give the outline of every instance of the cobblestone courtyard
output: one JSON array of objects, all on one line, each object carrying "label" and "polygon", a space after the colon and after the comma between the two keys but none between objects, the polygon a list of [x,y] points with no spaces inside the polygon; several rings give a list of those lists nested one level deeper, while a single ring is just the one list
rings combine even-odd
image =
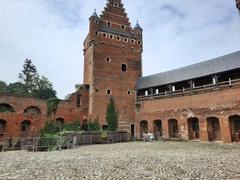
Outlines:
[{"label": "cobblestone courtyard", "polygon": [[24,179],[93,179],[183,179],[240,179],[240,144],[229,145],[204,143],[187,142],[155,142],[151,143],[137,142],[135,143],[128,143],[105,145],[82,146],[76,149],[57,152],[39,152],[35,153],[23,151],[8,152],[0,153],[0,179],[15,179],[19,180]]}]

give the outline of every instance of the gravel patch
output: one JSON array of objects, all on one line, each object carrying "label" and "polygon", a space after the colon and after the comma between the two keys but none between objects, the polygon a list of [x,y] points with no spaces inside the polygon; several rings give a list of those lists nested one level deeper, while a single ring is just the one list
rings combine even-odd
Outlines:
[{"label": "gravel patch", "polygon": [[0,179],[15,179],[19,180],[38,179],[57,179],[61,180],[98,179],[147,179],[166,180],[173,179],[184,179],[188,180],[197,179],[209,179],[214,180],[225,179],[240,179],[240,144],[233,144],[229,145],[225,144],[191,142],[136,142],[134,143],[127,143],[102,145],[82,146],[76,149],[50,152],[38,152],[16,151],[0,153]]}]

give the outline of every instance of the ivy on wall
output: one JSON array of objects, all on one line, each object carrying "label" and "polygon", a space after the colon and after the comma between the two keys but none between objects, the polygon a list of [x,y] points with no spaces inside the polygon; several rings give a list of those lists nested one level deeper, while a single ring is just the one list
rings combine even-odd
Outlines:
[{"label": "ivy on wall", "polygon": [[52,98],[48,100],[47,101],[47,115],[49,116],[56,113],[56,112],[58,108],[58,106],[61,100],[56,98]]}]

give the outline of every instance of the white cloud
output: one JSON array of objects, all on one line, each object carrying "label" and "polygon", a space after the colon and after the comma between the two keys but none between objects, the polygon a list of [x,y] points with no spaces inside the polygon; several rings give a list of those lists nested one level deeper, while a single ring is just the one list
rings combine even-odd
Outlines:
[{"label": "white cloud", "polygon": [[[82,82],[83,64],[82,44],[87,34],[88,28],[88,18],[96,7],[99,14],[105,5],[105,0],[89,0],[89,1],[77,0],[0,0],[0,79],[9,82],[17,81],[17,75],[21,70],[24,59],[28,57],[32,59],[34,63],[38,67],[40,74],[47,76],[53,83],[55,88],[58,92],[59,97],[63,97],[74,90],[74,84]],[[143,57],[144,73],[146,75],[160,72],[205,60],[235,51],[240,49],[240,20],[233,0],[210,0],[187,0],[183,1],[177,0],[139,0],[135,1],[129,0],[123,0],[133,26],[138,18],[144,30],[144,53]]]}]

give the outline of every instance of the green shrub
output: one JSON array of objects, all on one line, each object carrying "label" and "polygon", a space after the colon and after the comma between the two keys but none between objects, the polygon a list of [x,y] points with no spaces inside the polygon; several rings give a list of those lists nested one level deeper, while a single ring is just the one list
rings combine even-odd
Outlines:
[{"label": "green shrub", "polygon": [[106,120],[108,124],[108,130],[111,131],[116,131],[118,127],[118,113],[116,111],[114,101],[112,97],[110,100],[110,102],[107,107],[106,118]]},{"label": "green shrub", "polygon": [[89,122],[88,127],[88,131],[99,131],[100,129],[99,121],[98,120],[98,116],[97,119],[94,120],[94,122]]},{"label": "green shrub", "polygon": [[44,128],[42,130],[41,128],[40,135],[42,137],[44,137],[48,135],[52,135],[57,133],[56,126],[54,123],[47,121],[45,124]]},{"label": "green shrub", "polygon": [[76,132],[81,131],[81,125],[79,121],[78,120],[72,123],[68,123],[64,124],[63,129],[63,131],[71,131]]}]

